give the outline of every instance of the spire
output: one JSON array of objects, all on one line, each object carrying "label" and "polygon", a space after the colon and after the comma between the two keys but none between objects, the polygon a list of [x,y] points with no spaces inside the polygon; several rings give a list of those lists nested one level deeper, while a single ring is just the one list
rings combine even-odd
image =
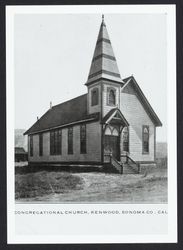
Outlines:
[{"label": "spire", "polygon": [[104,14],[102,14],[102,22],[104,22]]},{"label": "spire", "polygon": [[92,82],[101,78],[103,78],[115,81],[121,83],[123,82],[120,76],[120,75],[117,64],[111,44],[104,20],[104,15],[102,15],[102,20],[97,40],[92,61],[88,78],[86,85],[90,84]]}]

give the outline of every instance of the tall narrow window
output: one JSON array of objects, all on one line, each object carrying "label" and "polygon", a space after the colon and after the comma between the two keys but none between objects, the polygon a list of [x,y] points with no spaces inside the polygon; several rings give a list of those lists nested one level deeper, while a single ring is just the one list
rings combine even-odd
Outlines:
[{"label": "tall narrow window", "polygon": [[115,91],[114,89],[109,89],[108,92],[108,105],[114,106],[116,102],[116,98]]},{"label": "tall narrow window", "polygon": [[71,128],[68,128],[68,154],[73,154],[73,127],[69,127]]},{"label": "tall narrow window", "polygon": [[39,135],[39,156],[42,156],[43,154],[43,135],[41,132]]},{"label": "tall narrow window", "polygon": [[53,155],[54,153],[54,131],[51,131],[50,134],[50,154]]},{"label": "tall narrow window", "polygon": [[33,156],[33,137],[34,136],[30,135],[30,156]]},{"label": "tall narrow window", "polygon": [[59,155],[62,154],[62,131],[60,128],[58,131],[58,143],[57,152]]},{"label": "tall narrow window", "polygon": [[143,139],[142,137],[143,143],[142,141],[143,145],[142,144],[143,147],[143,153],[149,153],[149,126],[143,126]]},{"label": "tall narrow window", "polygon": [[98,105],[98,88],[94,88],[91,93],[91,105],[93,106]]},{"label": "tall narrow window", "polygon": [[123,147],[123,151],[129,152],[129,132],[128,127],[124,127],[122,133]]},{"label": "tall narrow window", "polygon": [[82,154],[86,154],[86,125],[84,124],[80,126],[80,153]]},{"label": "tall narrow window", "polygon": [[62,130],[60,129],[56,129],[58,130],[51,131],[50,134],[50,154],[53,155],[60,155],[62,152]]}]

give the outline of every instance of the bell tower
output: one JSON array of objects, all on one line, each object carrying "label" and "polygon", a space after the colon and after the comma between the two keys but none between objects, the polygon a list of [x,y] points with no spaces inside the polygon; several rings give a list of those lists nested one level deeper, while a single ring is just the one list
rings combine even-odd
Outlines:
[{"label": "bell tower", "polygon": [[89,114],[97,112],[100,112],[102,119],[108,111],[113,108],[120,106],[120,89],[123,84],[119,71],[116,60],[109,37],[104,19],[104,15],[102,15],[102,20],[93,56],[87,81],[85,85],[88,87],[88,112]]}]

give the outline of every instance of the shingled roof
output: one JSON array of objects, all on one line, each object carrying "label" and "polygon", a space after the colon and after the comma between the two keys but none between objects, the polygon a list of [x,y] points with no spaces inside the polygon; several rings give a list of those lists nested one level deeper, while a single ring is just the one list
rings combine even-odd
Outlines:
[{"label": "shingled roof", "polygon": [[15,147],[15,154],[26,154],[26,152],[24,148],[22,147]]},{"label": "shingled roof", "polygon": [[92,61],[88,78],[86,85],[89,85],[95,81],[103,78],[105,79],[114,81],[120,84],[124,83],[123,82],[120,75],[116,60],[109,36],[107,30],[106,25],[104,21],[104,15],[102,21],[100,28],[96,44]]},{"label": "shingled roof", "polygon": [[87,94],[85,94],[65,102],[52,107],[52,108],[47,111],[35,124],[24,133],[24,135],[28,134],[37,133],[43,131],[52,129],[63,126],[67,126],[72,123],[81,122],[85,120],[98,120],[99,118],[99,114],[97,113],[92,114],[88,115],[87,112]]}]

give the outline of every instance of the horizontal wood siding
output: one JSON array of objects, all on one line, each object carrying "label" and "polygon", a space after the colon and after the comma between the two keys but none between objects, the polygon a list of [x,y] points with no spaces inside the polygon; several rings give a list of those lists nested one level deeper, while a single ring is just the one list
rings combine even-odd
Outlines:
[{"label": "horizontal wood siding", "polygon": [[[138,161],[154,161],[154,137],[155,129],[154,125],[136,95],[132,92],[130,93],[121,93],[121,110],[123,114],[127,120],[130,125],[129,130],[129,148],[130,156],[133,160]],[[147,154],[143,154],[142,145],[142,126],[144,125],[148,125],[149,127],[149,153]]]},{"label": "horizontal wood siding", "polygon": [[86,162],[94,162],[92,161],[100,162],[101,160],[101,128],[99,122],[94,122],[96,123],[90,123],[86,124],[87,138],[86,137],[87,149],[87,153],[85,154],[80,154],[80,126],[78,125],[73,127],[73,154],[68,154],[68,142],[67,138],[68,134],[68,129],[66,128],[62,129],[62,154],[60,155],[50,155],[50,133],[48,132],[43,133],[43,155],[39,157],[39,135],[33,135],[33,155],[31,158],[29,154],[29,161],[32,162],[63,162],[73,162],[77,161]]},{"label": "horizontal wood siding", "polygon": [[[88,88],[88,97],[87,95],[88,101],[88,108],[89,114],[99,112],[101,111],[101,87],[100,83],[95,83],[97,84],[94,84]],[[93,89],[96,89],[94,88],[98,88],[98,105],[92,106],[91,103],[91,94]]]},{"label": "horizontal wood siding", "polygon": [[[103,117],[112,109],[118,107],[120,107],[120,97],[119,99],[120,90],[119,86],[118,86],[115,84],[108,84],[105,82],[104,81],[103,90]],[[107,91],[108,87],[109,89],[110,87],[116,90],[116,105],[114,106],[109,106],[107,102],[108,100]]]}]

